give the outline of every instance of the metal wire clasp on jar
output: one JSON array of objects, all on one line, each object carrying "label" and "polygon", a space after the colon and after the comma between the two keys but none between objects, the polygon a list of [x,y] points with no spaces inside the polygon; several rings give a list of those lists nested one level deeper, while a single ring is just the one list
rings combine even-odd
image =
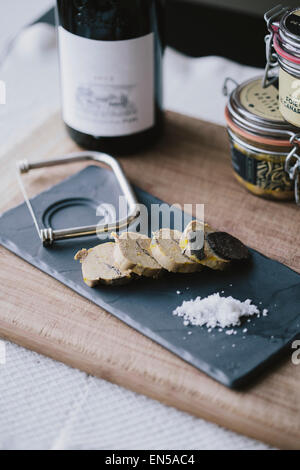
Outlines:
[{"label": "metal wire clasp on jar", "polygon": [[228,103],[225,110],[225,115],[230,142],[233,168],[236,179],[245,187],[255,195],[278,200],[291,200],[295,197],[298,204],[299,200],[300,160],[297,154],[300,141],[299,129],[286,122],[279,111],[278,104],[278,90],[273,84],[267,89],[262,88],[262,77],[257,77],[239,85],[235,82],[235,88],[228,94],[228,83],[230,79],[226,79],[224,86],[224,93],[229,96]]}]

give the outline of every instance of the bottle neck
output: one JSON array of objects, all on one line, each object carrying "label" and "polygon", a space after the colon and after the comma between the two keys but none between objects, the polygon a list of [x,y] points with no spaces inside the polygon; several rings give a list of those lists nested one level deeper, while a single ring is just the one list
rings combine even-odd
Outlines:
[{"label": "bottle neck", "polygon": [[75,2],[68,0],[57,0],[58,21],[60,25],[70,32],[76,35],[96,40],[105,40],[109,41],[135,39],[153,32],[157,29],[158,17],[158,8],[161,1],[157,0],[81,0]]}]

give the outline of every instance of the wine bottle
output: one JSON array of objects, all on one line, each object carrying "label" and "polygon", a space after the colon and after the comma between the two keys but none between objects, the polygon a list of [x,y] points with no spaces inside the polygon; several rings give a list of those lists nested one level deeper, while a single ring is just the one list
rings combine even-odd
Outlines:
[{"label": "wine bottle", "polygon": [[63,119],[69,134],[76,143],[85,148],[115,154],[128,154],[139,150],[155,141],[161,133],[163,121],[162,104],[162,60],[164,48],[164,0],[57,0],[57,13]]}]

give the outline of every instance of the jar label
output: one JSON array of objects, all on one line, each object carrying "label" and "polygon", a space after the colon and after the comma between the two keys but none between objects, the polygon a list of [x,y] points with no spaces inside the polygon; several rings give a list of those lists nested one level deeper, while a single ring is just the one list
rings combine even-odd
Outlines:
[{"label": "jar label", "polygon": [[118,41],[106,41],[90,39],[72,34],[60,25],[58,30],[60,53],[63,118],[66,124],[77,131],[97,137],[109,137],[130,135],[153,127],[155,119],[154,88],[154,34],[152,33],[135,39]]},{"label": "jar label", "polygon": [[287,121],[296,126],[300,127],[300,80],[292,76],[280,68],[279,75],[279,103],[280,110],[283,116]]},{"label": "jar label", "polygon": [[284,162],[274,162],[266,160],[260,160],[239,150],[235,144],[231,144],[232,163],[235,172],[245,181],[265,190],[280,191],[293,191],[293,183],[290,179],[284,168]]},{"label": "jar label", "polygon": [[255,185],[256,185],[257,165],[257,161],[253,158],[246,155],[237,149],[235,145],[231,145],[232,158],[232,162],[235,172],[245,180]]},{"label": "jar label", "polygon": [[240,93],[240,101],[244,108],[253,115],[261,117],[267,120],[274,121],[284,121],[284,120],[279,110],[278,97],[278,90],[275,85],[271,85],[266,89],[262,88],[262,81],[260,77],[259,79],[250,81],[247,85],[243,87]]}]

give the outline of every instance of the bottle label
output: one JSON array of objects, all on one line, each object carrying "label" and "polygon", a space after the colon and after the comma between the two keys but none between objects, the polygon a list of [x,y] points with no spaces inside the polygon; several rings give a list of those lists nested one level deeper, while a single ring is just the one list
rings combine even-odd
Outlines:
[{"label": "bottle label", "polygon": [[58,33],[59,37],[63,116],[65,123],[77,131],[97,137],[112,137],[130,135],[153,127],[155,120],[154,89],[154,33],[149,34],[136,39],[117,41],[103,41],[88,39],[71,33],[59,26]]}]

